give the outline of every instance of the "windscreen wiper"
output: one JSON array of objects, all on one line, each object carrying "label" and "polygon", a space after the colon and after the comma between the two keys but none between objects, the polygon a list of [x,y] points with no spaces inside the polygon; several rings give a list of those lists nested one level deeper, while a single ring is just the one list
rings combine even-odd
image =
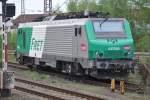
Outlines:
[{"label": "windscreen wiper", "polygon": [[106,20],[107,22],[109,18],[105,18],[100,24],[100,29],[102,26],[102,24],[106,22]]},{"label": "windscreen wiper", "polygon": [[102,24],[106,22],[109,18],[110,13],[106,13],[105,16],[102,17],[105,18],[100,24],[100,29],[102,26]]}]

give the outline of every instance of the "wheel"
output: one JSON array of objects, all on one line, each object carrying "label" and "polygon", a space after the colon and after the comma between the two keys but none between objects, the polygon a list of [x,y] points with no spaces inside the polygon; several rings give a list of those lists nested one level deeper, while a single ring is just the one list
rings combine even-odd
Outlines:
[{"label": "wheel", "polygon": [[[31,69],[32,71],[35,67],[34,60],[33,58],[28,59],[30,60],[30,63],[27,64],[27,67]],[[29,61],[28,60],[28,62],[29,62]]]},{"label": "wheel", "polygon": [[73,74],[73,67],[71,63],[67,63],[69,64],[66,64],[66,73]]},{"label": "wheel", "polygon": [[71,75],[83,75],[84,71],[82,67],[79,63],[73,62],[75,63],[68,63],[62,64],[62,72],[67,73]]},{"label": "wheel", "polygon": [[73,74],[82,76],[84,74],[84,70],[80,64],[75,62],[72,64],[72,72]]},{"label": "wheel", "polygon": [[18,59],[19,64],[24,64],[24,61],[22,56],[21,55]]}]

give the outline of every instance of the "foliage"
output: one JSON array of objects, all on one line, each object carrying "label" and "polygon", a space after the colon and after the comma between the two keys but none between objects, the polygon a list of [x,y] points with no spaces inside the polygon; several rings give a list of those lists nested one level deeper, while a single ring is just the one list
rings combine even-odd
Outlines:
[{"label": "foliage", "polygon": [[77,8],[77,4],[76,0],[70,0],[68,4],[67,9],[69,12],[73,12],[78,11]]},{"label": "foliage", "polygon": [[10,32],[8,36],[8,44],[9,50],[15,50],[16,48],[16,30],[14,30]]},{"label": "foliage", "polygon": [[[9,50],[15,50],[16,48],[16,31],[10,31],[12,32],[8,33],[8,44]],[[2,37],[0,35],[0,61],[1,63],[2,55]]]},{"label": "foliage", "polygon": [[111,12],[110,13],[113,18],[114,17],[124,17],[128,18],[129,13],[129,9],[128,0],[100,0],[100,4],[101,3],[103,7],[103,11]]},{"label": "foliage", "polygon": [[69,0],[69,2],[67,6],[68,13],[69,12],[77,12],[87,10],[94,11],[98,11],[99,9],[99,5],[98,5],[96,0],[77,0],[79,1],[75,0]]},{"label": "foliage", "polygon": [[[136,47],[139,51],[146,52],[150,52],[150,43],[149,42],[150,38],[150,34],[143,34],[145,35],[140,35],[141,38],[136,41],[137,43],[136,42]],[[141,47],[142,47],[142,48],[141,49]]]}]

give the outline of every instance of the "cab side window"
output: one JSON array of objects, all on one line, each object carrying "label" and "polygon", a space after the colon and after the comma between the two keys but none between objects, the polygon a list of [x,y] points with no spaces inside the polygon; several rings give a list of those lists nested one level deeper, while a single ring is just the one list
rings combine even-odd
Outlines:
[{"label": "cab side window", "polygon": [[26,33],[24,32],[22,32],[23,45],[24,50],[26,47]]},{"label": "cab side window", "polygon": [[77,28],[75,28],[75,34],[76,38],[79,34],[80,37],[82,32],[81,27]]}]

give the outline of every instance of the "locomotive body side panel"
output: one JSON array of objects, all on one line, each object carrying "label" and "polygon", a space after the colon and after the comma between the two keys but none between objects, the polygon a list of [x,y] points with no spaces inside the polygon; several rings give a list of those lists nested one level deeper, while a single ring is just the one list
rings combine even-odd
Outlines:
[{"label": "locomotive body side panel", "polygon": [[74,30],[73,26],[67,26],[69,27],[65,26],[67,27],[60,26],[62,27],[47,27],[45,42],[44,49],[44,54],[50,55],[61,56],[72,57],[73,55],[73,46],[72,48],[73,43],[72,38],[73,38]]},{"label": "locomotive body side panel", "polygon": [[40,26],[33,26],[33,29],[31,39],[30,46],[29,57],[42,58],[44,47],[45,38],[46,32],[46,28],[47,26],[42,25]]},{"label": "locomotive body side panel", "polygon": [[[88,48],[87,35],[85,31],[84,24],[87,21],[84,19],[82,19],[75,22],[71,22],[64,25],[63,22],[58,25],[57,24],[51,25],[47,25],[46,30],[46,32],[44,46],[42,57],[43,58],[39,60],[48,64],[46,65],[52,65],[54,68],[56,65],[56,61],[65,61],[72,62],[76,61],[82,63],[80,64],[85,65],[82,67],[87,67],[88,69],[87,61],[88,63]],[[86,50],[81,50],[84,49]],[[82,21],[82,25],[81,23]]]}]

